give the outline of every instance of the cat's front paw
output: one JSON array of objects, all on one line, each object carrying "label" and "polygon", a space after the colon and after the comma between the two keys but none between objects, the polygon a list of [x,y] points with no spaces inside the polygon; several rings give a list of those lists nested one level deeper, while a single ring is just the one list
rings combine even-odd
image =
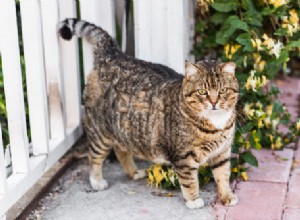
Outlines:
[{"label": "cat's front paw", "polygon": [[90,183],[93,189],[97,191],[102,191],[108,188],[108,183],[105,179],[99,180],[96,179],[92,177],[90,177]]},{"label": "cat's front paw", "polygon": [[202,208],[204,207],[204,203],[203,199],[199,198],[197,199],[192,201],[188,201],[185,203],[188,208],[191,209],[197,209]]},{"label": "cat's front paw", "polygon": [[221,196],[221,200],[223,204],[224,205],[229,206],[233,206],[237,204],[238,203],[238,199],[236,195],[232,193],[226,195],[222,197]]},{"label": "cat's front paw", "polygon": [[146,177],[147,176],[146,171],[147,170],[137,170],[137,172],[133,175],[132,179],[133,177],[133,180],[138,180]]}]

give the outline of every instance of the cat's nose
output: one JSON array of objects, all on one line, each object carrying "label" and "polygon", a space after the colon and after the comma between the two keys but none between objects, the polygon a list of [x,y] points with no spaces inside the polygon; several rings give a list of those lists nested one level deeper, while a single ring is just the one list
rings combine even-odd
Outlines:
[{"label": "cat's nose", "polygon": [[211,109],[216,110],[218,109],[216,109],[217,101],[213,102],[212,100],[211,103],[213,108]]}]

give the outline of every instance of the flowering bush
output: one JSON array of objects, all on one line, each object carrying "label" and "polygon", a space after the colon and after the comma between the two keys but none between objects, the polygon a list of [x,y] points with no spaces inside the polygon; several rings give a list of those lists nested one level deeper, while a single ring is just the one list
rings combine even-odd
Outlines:
[{"label": "flowering bush", "polygon": [[[278,101],[279,89],[270,83],[276,74],[281,73],[287,74],[291,71],[289,65],[291,60],[300,58],[300,26],[299,22],[300,6],[299,0],[198,0],[195,47],[193,53],[200,59],[211,59],[236,62],[237,67],[236,76],[240,83],[240,99],[237,107],[238,111],[238,120],[235,138],[232,149],[233,155],[231,160],[232,170],[232,178],[239,177],[246,181],[248,180],[246,164],[258,167],[258,162],[251,152],[251,148],[257,149],[266,148],[277,150],[281,149],[286,145],[295,141],[300,133],[300,120],[291,123],[290,115],[283,104]],[[149,182],[156,185],[161,184],[166,188],[173,188],[176,184],[176,178],[170,168],[154,164],[149,170]],[[199,169],[199,179],[202,184],[211,178],[211,174],[208,167],[204,166]],[[289,127],[287,133],[280,132],[279,126]]]}]

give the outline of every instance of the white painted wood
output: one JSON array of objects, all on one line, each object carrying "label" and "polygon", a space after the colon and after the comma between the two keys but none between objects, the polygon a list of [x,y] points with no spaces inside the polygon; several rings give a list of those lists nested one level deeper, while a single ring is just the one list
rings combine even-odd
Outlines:
[{"label": "white painted wood", "polygon": [[152,52],[151,25],[151,16],[152,12],[151,1],[147,0],[134,0],[134,21],[135,43],[135,56],[140,59],[146,60],[147,61],[151,61],[152,59]]},{"label": "white painted wood", "polygon": [[147,28],[151,28],[151,61],[154,62],[163,64],[167,64],[168,58],[168,53],[166,47],[169,33],[167,31],[167,2],[164,0],[152,0],[151,3],[151,9],[152,7],[151,14],[151,24],[152,25]]},{"label": "white painted wood", "polygon": [[6,215],[4,214],[0,216],[0,220],[6,220]]},{"label": "white painted wood", "polygon": [[1,123],[0,126],[0,195],[5,195],[7,191],[6,174],[6,167],[4,155],[4,150],[2,138],[2,132]]},{"label": "white painted wood", "polygon": [[20,60],[18,40],[18,35],[16,19],[16,14],[15,1],[0,0],[0,38],[3,76],[4,80],[4,88],[5,92],[8,121],[8,126],[10,137],[10,143],[12,155],[13,171],[16,173],[24,173],[28,172],[29,165],[28,162],[28,141],[26,125],[26,121],[24,103],[24,97],[22,85],[22,75],[20,65]]},{"label": "white painted wood", "polygon": [[44,173],[48,171],[49,168],[53,166],[54,163],[64,155],[82,134],[83,132],[81,125],[80,125],[70,130],[67,130],[65,138],[60,140],[56,139],[52,139],[50,142],[50,150],[48,156],[44,155],[35,156],[31,157],[29,162],[30,166],[30,173],[26,174],[22,174],[14,173],[7,179],[8,190],[6,196],[0,196],[0,216],[2,215],[16,202],[27,192],[29,188],[33,186]]},{"label": "white painted wood", "polygon": [[[85,0],[83,1],[79,1],[80,5],[81,19],[91,22],[101,27],[108,32],[111,36],[115,37],[115,28],[114,5],[114,1],[112,0]],[[93,67],[93,62],[92,45],[90,45],[87,41],[83,40],[84,70],[85,77],[87,77]]]},{"label": "white painted wood", "polygon": [[184,61],[190,52],[190,45],[188,41],[190,32],[187,23],[189,19],[188,14],[188,5],[192,3],[182,0],[154,0],[150,1],[146,0],[134,0],[134,13],[135,35],[135,53],[136,57],[145,60],[164,64],[174,69],[180,73],[184,73]]},{"label": "white painted wood", "polygon": [[49,101],[50,125],[50,134],[51,138],[63,138],[65,135],[65,99],[64,84],[63,80],[61,64],[60,59],[60,53],[58,36],[57,31],[57,25],[59,21],[58,8],[58,4],[56,0],[41,0],[42,21],[43,29],[44,48],[46,73],[47,75],[47,81]]},{"label": "white painted wood", "polygon": [[[66,108],[66,126],[69,127],[77,126],[80,122],[81,112],[81,96],[79,64],[78,49],[78,41],[74,38],[70,41],[66,41],[60,38],[61,52],[64,82],[65,92],[66,100],[65,98]],[[70,18],[77,17],[76,12],[76,2],[73,0],[59,0],[59,20],[61,21],[66,18]]]},{"label": "white painted wood", "polygon": [[186,46],[185,35],[186,37],[185,31],[186,33],[185,7],[184,0],[167,0],[167,28],[168,38],[167,42],[168,60],[167,65],[180,73],[184,73],[184,61],[186,57]]},{"label": "white painted wood", "polygon": [[47,154],[49,149],[48,142],[49,134],[48,108],[46,87],[45,70],[43,47],[42,31],[41,22],[41,18],[39,2],[35,0],[28,0],[24,1],[20,1],[22,20],[22,27],[24,50],[26,69],[27,92],[29,108],[30,118],[31,135],[34,155]]}]

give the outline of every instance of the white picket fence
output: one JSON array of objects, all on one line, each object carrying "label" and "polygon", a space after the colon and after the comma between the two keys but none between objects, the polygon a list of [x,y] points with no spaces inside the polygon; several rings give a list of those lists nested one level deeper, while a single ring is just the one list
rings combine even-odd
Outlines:
[{"label": "white picket fence", "polygon": [[[31,143],[28,142],[20,62],[19,43],[16,16],[16,6],[14,0],[0,0],[0,52],[2,63],[10,140],[10,149],[12,164],[12,174],[7,177],[0,125],[0,219],[5,219],[5,213],[32,186],[54,163],[58,161],[82,134],[81,117],[81,101],[78,46],[76,38],[69,42],[59,39],[57,33],[57,23],[67,17],[77,17],[75,4],[79,4],[82,19],[87,20],[103,27],[113,36],[115,36],[115,0],[83,0],[79,1],[69,0],[20,0],[20,4],[22,23],[22,33],[26,70],[26,77],[31,133]],[[178,0],[134,0],[135,48],[136,56],[142,59],[165,64],[183,73],[184,59],[190,59],[191,42],[193,19],[192,1]],[[91,46],[83,40],[83,49],[84,71],[85,75],[92,69],[92,57]],[[33,150],[33,155],[29,157],[29,145]]]}]

